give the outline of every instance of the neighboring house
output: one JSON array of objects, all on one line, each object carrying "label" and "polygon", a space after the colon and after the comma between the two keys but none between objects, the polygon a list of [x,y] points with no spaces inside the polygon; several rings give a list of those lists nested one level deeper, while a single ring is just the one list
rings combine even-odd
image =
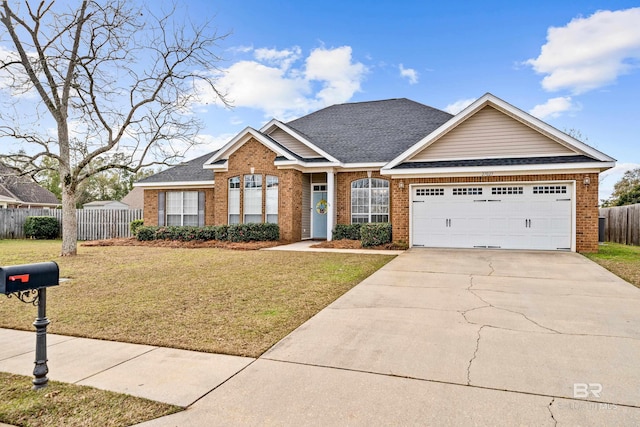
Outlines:
[{"label": "neighboring house", "polygon": [[95,201],[87,203],[83,205],[83,209],[94,209],[110,210],[114,209],[119,210],[125,210],[129,209],[129,205],[118,201],[109,200],[107,201]]},{"label": "neighboring house", "polygon": [[449,247],[566,250],[585,252],[598,251],[598,174],[614,166],[615,160],[492,95],[486,94],[455,116],[406,99],[396,99],[335,105],[286,123],[274,119],[260,129],[246,128],[219,150],[139,181],[136,186],[144,189],[145,225],[213,225],[253,222],[278,222],[282,240],[331,239],[334,224],[391,222],[394,241],[405,241],[412,247]]},{"label": "neighboring house", "polygon": [[60,202],[54,194],[36,183],[26,176],[20,176],[12,169],[0,164],[0,208],[55,208],[60,206]]},{"label": "neighboring house", "polygon": [[131,190],[124,198],[122,198],[121,202],[127,204],[129,207],[129,209],[137,209],[142,210],[144,205],[144,191],[141,187],[136,187]]}]

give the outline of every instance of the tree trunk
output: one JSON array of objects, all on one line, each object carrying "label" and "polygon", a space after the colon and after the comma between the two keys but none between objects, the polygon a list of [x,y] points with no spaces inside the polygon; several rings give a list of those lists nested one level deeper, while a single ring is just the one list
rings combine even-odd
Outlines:
[{"label": "tree trunk", "polygon": [[75,199],[75,190],[63,184],[62,195],[62,249],[61,256],[75,256],[77,253],[77,225]]}]

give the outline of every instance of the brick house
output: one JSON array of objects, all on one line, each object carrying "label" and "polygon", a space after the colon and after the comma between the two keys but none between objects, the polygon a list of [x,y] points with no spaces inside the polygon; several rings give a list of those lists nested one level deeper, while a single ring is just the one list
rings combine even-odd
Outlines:
[{"label": "brick house", "polygon": [[334,105],[287,123],[273,119],[260,129],[246,128],[219,150],[151,176],[134,184],[144,189],[144,216],[146,225],[214,225],[253,222],[278,222],[282,240],[331,239],[334,225],[361,222],[391,222],[394,241],[406,241],[412,247],[469,247],[559,250],[590,252],[598,249],[598,174],[614,166],[615,160],[490,94],[486,94],[455,116],[406,99],[401,99]]}]

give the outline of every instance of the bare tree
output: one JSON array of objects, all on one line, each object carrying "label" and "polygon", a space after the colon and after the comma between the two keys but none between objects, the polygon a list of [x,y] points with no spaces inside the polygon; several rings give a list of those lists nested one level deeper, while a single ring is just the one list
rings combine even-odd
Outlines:
[{"label": "bare tree", "polygon": [[189,109],[203,87],[214,92],[222,103],[227,104],[224,96],[215,87],[216,64],[221,60],[214,52],[218,42],[227,35],[217,35],[210,22],[200,25],[189,23],[176,24],[176,7],[157,15],[148,9],[133,9],[126,0],[85,0],[75,7],[66,2],[56,3],[52,0],[26,1],[10,5],[7,0],[1,0],[0,19],[6,33],[0,33],[0,89],[9,92],[11,96],[0,96],[0,138],[9,141],[13,150],[0,155],[0,162],[12,165],[23,174],[36,175],[41,169],[44,158],[50,158],[58,165],[62,188],[63,228],[62,256],[75,255],[77,246],[75,203],[78,185],[96,173],[115,168],[135,173],[142,168],[157,164],[171,164],[181,159],[186,149],[195,144],[201,124]]}]

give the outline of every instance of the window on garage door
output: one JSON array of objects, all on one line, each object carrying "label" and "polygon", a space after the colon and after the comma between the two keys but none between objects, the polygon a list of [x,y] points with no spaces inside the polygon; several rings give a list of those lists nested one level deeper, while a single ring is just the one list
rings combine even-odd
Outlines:
[{"label": "window on garage door", "polygon": [[351,223],[389,222],[389,181],[377,178],[366,178],[353,181],[351,185]]}]

